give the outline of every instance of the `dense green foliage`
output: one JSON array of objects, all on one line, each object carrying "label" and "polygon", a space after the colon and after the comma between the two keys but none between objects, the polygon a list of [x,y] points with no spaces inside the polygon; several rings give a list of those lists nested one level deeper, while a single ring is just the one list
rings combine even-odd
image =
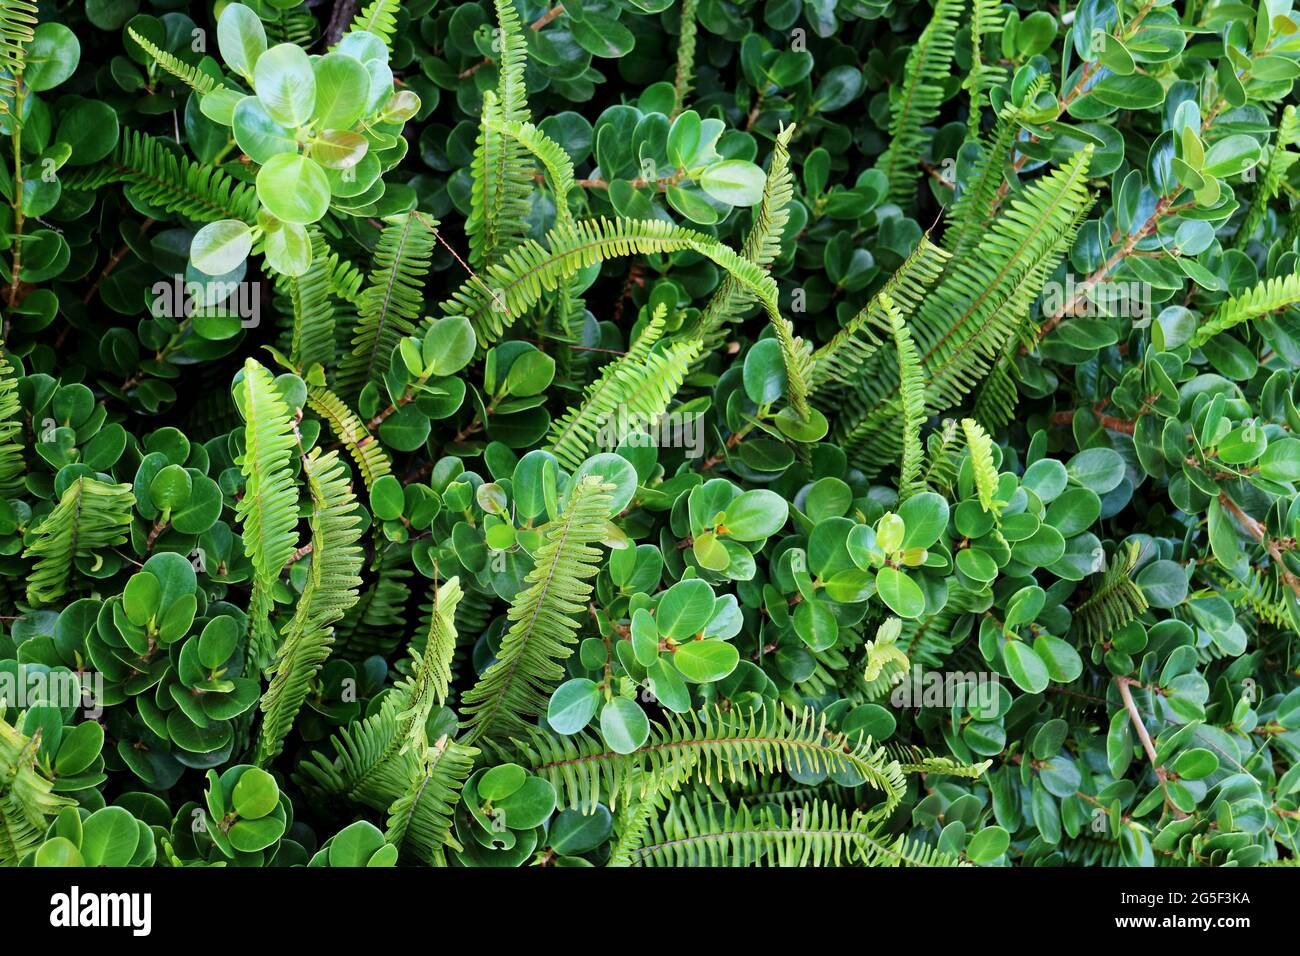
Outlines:
[{"label": "dense green foliage", "polygon": [[1260,865],[1296,862],[1300,834],[1300,233],[1299,15],[1288,0],[1087,0],[1068,7],[1028,0],[399,0],[185,4],[170,0],[0,1],[0,315],[0,865]]}]

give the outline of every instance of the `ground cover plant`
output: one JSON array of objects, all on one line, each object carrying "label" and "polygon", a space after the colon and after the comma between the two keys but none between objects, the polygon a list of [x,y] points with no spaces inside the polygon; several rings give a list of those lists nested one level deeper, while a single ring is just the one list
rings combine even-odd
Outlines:
[{"label": "ground cover plant", "polygon": [[1300,17],[1289,1],[919,0],[403,0],[189,4],[170,0],[0,1],[0,490],[0,865],[17,866],[1273,865],[1295,863],[1300,832],[1300,388],[1300,129],[1291,88],[1300,72]]}]

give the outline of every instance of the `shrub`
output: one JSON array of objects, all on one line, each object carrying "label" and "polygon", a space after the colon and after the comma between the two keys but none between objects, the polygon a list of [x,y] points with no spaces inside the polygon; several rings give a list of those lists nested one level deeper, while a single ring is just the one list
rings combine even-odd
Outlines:
[{"label": "shrub", "polygon": [[1086,0],[1063,14],[1047,3],[655,0],[295,3],[37,5],[0,0],[3,124],[0,399],[0,864],[29,865],[1238,865],[1295,862],[1300,816],[1300,465],[1297,121],[1291,86],[1300,69],[1300,18],[1285,0],[1258,4]]}]

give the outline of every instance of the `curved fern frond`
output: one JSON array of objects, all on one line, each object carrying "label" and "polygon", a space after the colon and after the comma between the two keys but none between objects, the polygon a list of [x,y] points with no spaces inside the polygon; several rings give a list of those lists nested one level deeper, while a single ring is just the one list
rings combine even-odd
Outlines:
[{"label": "curved fern frond", "polygon": [[470,242],[470,262],[476,269],[495,262],[524,240],[534,190],[533,169],[527,151],[519,141],[501,132],[499,125],[528,122],[525,75],[527,60],[527,45],[519,15],[512,0],[494,0],[500,47],[496,96],[490,100],[485,97],[479,135],[472,163],[471,211],[465,226]]},{"label": "curved fern frond", "polygon": [[664,310],[661,305],[628,352],[603,368],[600,378],[589,386],[581,404],[572,407],[552,425],[546,446],[567,469],[574,470],[599,446],[604,450],[612,450],[628,431],[639,430],[651,431],[676,394],[700,350],[699,341],[672,342],[659,350],[653,350],[663,333],[665,322]]},{"label": "curved fern frond", "polygon": [[762,268],[709,236],[662,220],[612,219],[578,220],[567,226],[558,226],[547,233],[545,245],[530,238],[464,284],[440,307],[445,315],[466,317],[474,327],[480,345],[487,346],[499,340],[505,329],[539,300],[543,292],[554,292],[561,281],[596,263],[633,254],[662,254],[692,250],[714,262],[774,312],[776,305],[776,284]]},{"label": "curved fern frond", "polygon": [[369,432],[359,418],[345,402],[327,388],[309,385],[307,403],[309,408],[325,421],[334,435],[345,447],[354,461],[369,492],[377,479],[392,473],[391,463],[383,447]]},{"label": "curved fern frond", "polygon": [[357,318],[353,331],[351,352],[342,359],[337,377],[337,386],[344,395],[355,395],[369,382],[380,383],[389,366],[393,350],[401,338],[413,334],[423,309],[423,284],[430,267],[438,223],[414,211],[388,218],[373,256],[375,267],[357,301]]},{"label": "curved fern frond", "polygon": [[264,715],[257,748],[259,763],[265,765],[279,753],[317,673],[329,655],[334,636],[333,625],[358,601],[363,553],[357,542],[361,535],[361,518],[344,468],[335,450],[322,455],[318,447],[302,460],[313,509],[311,520],[312,546],[308,575],[291,620],[286,625],[271,680],[259,704]]},{"label": "curved fern frond", "polygon": [[260,203],[253,184],[239,182],[220,169],[190,160],[165,141],[134,130],[124,130],[113,154],[97,165],[71,171],[62,177],[65,189],[96,190],[110,183],[125,183],[134,197],[145,205],[201,222],[235,219],[251,224],[255,222]]},{"label": "curved fern frond", "polygon": [[576,483],[568,494],[563,512],[547,527],[543,544],[536,550],[534,568],[525,579],[527,586],[513,601],[507,615],[512,624],[501,642],[498,659],[488,666],[475,685],[461,697],[467,742],[524,731],[530,726],[526,720],[544,711],[553,685],[565,676],[560,662],[571,655],[578,624],[573,617],[584,611],[593,587],[590,580],[598,571],[602,550],[593,546],[604,538],[610,500],[607,486],[591,475]]},{"label": "curved fern frond", "polygon": [[28,602],[37,607],[54,602],[65,593],[77,559],[94,558],[98,564],[97,551],[126,542],[135,502],[131,484],[108,484],[84,475],[74,480],[61,495],[58,503],[32,532],[31,542],[22,555],[38,559],[25,584]]},{"label": "curved fern frond", "polygon": [[127,30],[132,39],[149,55],[160,68],[200,94],[210,94],[223,86],[207,74],[157,46],[128,25]]},{"label": "curved fern frond", "polygon": [[572,222],[568,201],[569,193],[576,185],[572,160],[566,150],[539,128],[530,123],[504,119],[497,107],[495,94],[490,91],[484,93],[483,122],[489,125],[496,131],[514,140],[522,146],[540,162],[552,189],[556,208],[556,223],[562,225]]},{"label": "curved fern frond", "polygon": [[247,358],[242,379],[236,386],[237,403],[244,420],[244,453],[238,462],[245,479],[244,491],[236,506],[236,516],[242,528],[244,546],[255,571],[249,605],[250,648],[259,667],[270,663],[276,638],[268,620],[273,606],[272,590],[297,546],[295,530],[298,519],[298,496],[290,461],[296,444],[293,419],[269,371],[254,359]]},{"label": "curved fern frond", "polygon": [[50,820],[65,806],[74,805],[72,800],[56,795],[53,791],[53,783],[37,769],[37,754],[40,742],[36,737],[27,737],[0,717],[0,867],[15,867],[30,852],[43,842]]},{"label": "curved fern frond", "polygon": [[15,372],[4,353],[4,343],[0,339],[0,497],[13,497],[24,487],[26,467],[23,452],[24,447],[22,432],[21,404]]},{"label": "curved fern frond", "polygon": [[937,0],[931,20],[920,35],[907,58],[901,83],[890,87],[890,111],[889,146],[881,157],[879,167],[889,179],[890,200],[906,209],[916,197],[917,172],[922,149],[928,140],[922,128],[935,119],[944,97],[944,85],[949,78],[964,0]]},{"label": "curved fern frond", "polygon": [[590,813],[598,801],[616,809],[619,801],[644,798],[653,786],[675,791],[690,780],[740,782],[752,774],[769,774],[794,764],[806,772],[855,773],[884,796],[883,802],[872,810],[873,815],[887,816],[902,798],[905,782],[898,764],[868,740],[861,740],[827,729],[825,718],[809,707],[796,714],[782,706],[744,714],[712,708],[682,716],[667,714],[665,723],[652,723],[648,742],[630,755],[613,752],[596,736],[588,732],[562,737],[531,728],[526,737],[514,741],[530,771],[549,780],[561,796],[560,803]]},{"label": "curved fern frond", "polygon": [[1192,348],[1199,348],[1216,335],[1241,324],[1289,307],[1300,302],[1300,273],[1291,273],[1264,280],[1239,295],[1232,297],[1220,304],[1213,315],[1199,326],[1188,344]]},{"label": "curved fern frond", "polygon": [[[923,235],[913,251],[870,302],[813,355],[813,366],[809,384],[814,395],[829,385],[850,385],[855,382],[867,360],[881,349],[892,328],[885,315],[882,302],[887,298],[903,318],[915,314],[929,291],[937,283],[951,255]],[[826,396],[817,395],[819,406],[834,406],[837,391],[831,388]]]},{"label": "curved fern frond", "polygon": [[[792,174],[789,167],[789,143],[795,131],[795,125],[781,127],[774,141],[762,197],[741,251],[742,258],[766,269],[776,260],[781,250],[781,240],[790,215],[789,209],[794,190]],[[738,321],[746,309],[755,302],[755,298],[739,280],[727,275],[723,279],[696,321],[688,335],[704,339],[706,353],[716,347],[722,339],[721,331],[726,323]]]}]

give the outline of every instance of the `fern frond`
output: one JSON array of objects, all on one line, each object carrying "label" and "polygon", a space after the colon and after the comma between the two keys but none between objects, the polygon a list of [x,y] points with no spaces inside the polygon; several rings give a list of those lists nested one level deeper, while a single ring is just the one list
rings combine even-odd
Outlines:
[{"label": "fern frond", "polygon": [[127,30],[132,39],[150,56],[161,69],[179,80],[191,89],[202,95],[206,95],[222,88],[222,84],[218,83],[212,77],[157,46],[128,25]]},{"label": "fern frond", "polygon": [[670,119],[674,119],[685,107],[686,99],[692,87],[692,81],[695,70],[696,42],[698,27],[696,16],[697,0],[682,0],[680,30],[677,45],[677,57],[674,82],[674,105]]},{"label": "fern frond", "polygon": [[[794,124],[781,127],[774,141],[762,197],[741,250],[741,257],[767,269],[780,253],[782,236],[790,215],[789,209],[794,190],[793,177],[789,164],[789,143],[795,131]],[[726,275],[702,311],[689,335],[703,338],[705,343],[704,353],[711,351],[722,341],[722,330],[726,323],[739,321],[742,315],[756,300],[739,280]]]},{"label": "fern frond", "polygon": [[[948,225],[943,236],[943,246],[955,256],[963,257],[971,254],[995,215],[1006,179],[1005,173],[1025,110],[1009,102],[999,112],[991,135],[987,140],[973,139],[980,152],[969,181],[959,183],[955,197],[947,212]],[[1024,102],[1032,104],[1050,81],[1049,76],[1043,75],[1035,78],[1025,95]],[[977,5],[987,0],[976,0]]]},{"label": "fern frond", "polygon": [[328,245],[319,230],[313,228],[311,232],[312,262],[305,275],[287,278],[293,311],[293,324],[290,351],[290,359],[296,369],[305,370],[318,362],[326,371],[333,367],[337,348],[334,305],[331,299],[330,274],[331,262]]},{"label": "fern frond", "polygon": [[898,358],[902,412],[902,456],[899,468],[898,491],[900,503],[924,488],[920,481],[923,452],[921,430],[926,418],[925,395],[925,380],[919,357],[907,326],[889,298],[884,297],[882,307],[890,320]]},{"label": "fern frond", "polygon": [[1107,639],[1134,618],[1146,611],[1148,604],[1144,593],[1133,578],[1133,570],[1140,554],[1140,543],[1134,538],[1124,553],[1118,554],[1090,579],[1091,595],[1074,610],[1074,619],[1087,639],[1094,641]]},{"label": "fern frond", "polygon": [[276,638],[268,620],[274,603],[272,591],[297,544],[295,530],[298,519],[298,496],[290,461],[296,444],[293,419],[269,371],[251,357],[246,359],[243,377],[236,387],[244,422],[244,452],[239,462],[245,481],[244,491],[236,506],[236,515],[242,529],[245,550],[255,570],[249,605],[250,651],[260,667],[270,663]]},{"label": "fern frond", "polygon": [[[1042,282],[1064,252],[1064,243],[1091,198],[1086,187],[1086,170],[1093,150],[1088,146],[1062,167],[1035,181],[1009,203],[982,238],[974,256],[951,260],[943,278],[908,322],[927,376],[927,413],[935,414],[956,405],[983,375],[1040,290]],[[854,465],[873,473],[900,453],[896,423],[902,413],[895,362],[875,359],[865,368],[854,391],[845,397],[836,436]]]},{"label": "fern frond", "polygon": [[554,292],[561,281],[598,262],[634,254],[662,254],[691,250],[713,261],[767,307],[770,315],[776,311],[776,285],[764,269],[707,235],[662,220],[600,219],[554,227],[545,238],[545,244],[529,239],[462,285],[440,308],[445,315],[466,317],[474,327],[479,344],[487,346],[500,339],[505,329],[539,300],[543,292]]},{"label": "fern frond", "polygon": [[545,711],[551,687],[565,676],[560,662],[571,655],[578,624],[573,617],[585,610],[602,552],[595,544],[603,540],[610,501],[606,486],[596,477],[585,477],[567,494],[564,511],[547,528],[543,544],[536,550],[534,568],[525,579],[527,587],[516,596],[507,614],[511,625],[501,642],[498,659],[489,665],[476,684],[461,697],[468,743],[528,729],[527,719]]},{"label": "fern frond", "polygon": [[440,585],[435,584],[430,607],[428,625],[423,646],[416,658],[415,674],[419,676],[412,681],[411,702],[407,712],[399,716],[412,719],[423,725],[434,703],[442,707],[446,702],[452,677],[451,664],[456,649],[457,633],[455,618],[458,607],[463,596],[458,577],[453,577]]},{"label": "fern frond", "polygon": [[529,119],[526,97],[525,71],[527,63],[527,45],[519,15],[512,0],[493,0],[499,31],[498,85],[495,98],[484,100],[482,121],[472,164],[471,211],[465,226],[470,242],[470,262],[476,269],[495,262],[524,240],[534,187],[532,165],[523,144],[497,130],[498,124],[525,123]]},{"label": "fern frond", "polygon": [[928,488],[946,492],[956,482],[958,466],[957,454],[961,444],[961,438],[958,424],[955,419],[945,419],[940,431],[930,434],[927,443],[927,462],[921,483]]},{"label": "fern frond", "polygon": [[1289,171],[1299,158],[1300,154],[1286,149],[1300,140],[1300,121],[1294,105],[1288,104],[1285,108],[1279,123],[1277,139],[1269,153],[1265,168],[1245,217],[1234,238],[1233,246],[1243,250],[1264,221],[1269,203],[1281,193]]},{"label": "fern frond", "polygon": [[629,351],[603,368],[600,378],[589,386],[582,402],[572,407],[552,425],[546,446],[567,469],[576,470],[600,443],[602,437],[607,439],[604,450],[611,450],[623,436],[623,430],[652,430],[680,387],[700,349],[699,341],[673,342],[658,350],[653,350],[662,335],[666,319],[661,305]]},{"label": "fern frond", "polygon": [[890,111],[889,146],[881,157],[879,167],[889,179],[890,200],[907,209],[915,198],[921,151],[928,139],[922,128],[937,117],[944,95],[944,84],[949,78],[964,0],[937,0],[931,20],[919,36],[906,61],[901,82],[890,87]]},{"label": "fern frond", "polygon": [[1264,280],[1239,295],[1232,297],[1220,304],[1213,315],[1199,326],[1188,344],[1192,348],[1199,348],[1216,335],[1241,324],[1289,307],[1300,301],[1300,273],[1293,273]]},{"label": "fern frond", "polygon": [[478,749],[448,740],[446,735],[425,751],[405,791],[395,799],[389,810],[385,840],[399,848],[403,858],[427,865],[442,866],[446,864],[444,847],[460,850],[461,846],[453,834],[454,811],[460,800],[463,786],[473,769]]},{"label": "fern frond", "polygon": [[863,676],[867,701],[876,701],[889,694],[893,687],[906,677],[910,669],[910,663],[908,657],[897,644],[902,628],[901,619],[890,617],[878,627],[875,639],[865,644],[866,661]]},{"label": "fern frond", "polygon": [[968,764],[947,755],[937,755],[919,746],[901,743],[890,743],[885,745],[886,751],[898,761],[901,769],[906,773],[918,773],[960,777],[974,780],[981,778],[992,764],[992,759],[987,759],[974,764]]},{"label": "fern frond", "polygon": [[366,427],[347,404],[327,388],[309,385],[307,403],[309,408],[325,421],[334,435],[347,449],[358,469],[368,492],[377,479],[392,473],[391,463],[382,445],[371,435]]},{"label": "fern frond", "polygon": [[22,431],[21,404],[15,372],[4,353],[4,342],[0,339],[0,497],[15,497],[24,486],[26,469]]},{"label": "fern frond", "polygon": [[[982,107],[990,89],[1004,82],[1007,70],[996,63],[985,63],[984,54],[985,37],[1002,35],[1005,22],[1000,0],[972,0],[970,35],[971,39],[971,69],[962,87],[970,93],[968,121],[969,137],[976,138],[979,132]],[[1022,102],[1033,102],[1034,96],[1026,96]]]},{"label": "fern frond", "polygon": [[885,797],[871,813],[886,817],[900,802],[906,784],[897,763],[869,742],[827,729],[825,717],[808,708],[796,713],[781,706],[754,713],[725,712],[715,707],[686,715],[665,714],[665,723],[652,723],[648,742],[632,754],[615,754],[596,736],[587,732],[562,737],[533,729],[514,741],[532,772],[549,780],[561,796],[560,803],[589,813],[598,801],[615,808],[620,801],[641,799],[653,788],[676,790],[690,780],[735,782],[749,779],[750,775],[779,772],[786,766],[797,766],[805,772],[855,773]]},{"label": "fern frond", "polygon": [[61,495],[58,503],[34,530],[22,556],[36,558],[36,563],[27,579],[26,588],[28,602],[37,607],[54,602],[65,593],[77,560],[92,558],[99,562],[97,551],[126,542],[135,502],[130,484],[108,484],[84,475],[73,481]]},{"label": "fern frond", "polygon": [[397,29],[396,14],[400,7],[400,0],[374,0],[356,14],[348,31],[365,31],[379,37],[388,49],[392,50],[392,41]]},{"label": "fern frond", "polygon": [[483,122],[491,126],[496,131],[514,140],[536,158],[541,164],[550,183],[556,205],[556,223],[562,225],[572,222],[568,201],[569,193],[576,185],[572,160],[566,150],[539,128],[530,123],[504,119],[497,107],[495,94],[490,91],[484,93]]},{"label": "fern frond", "polygon": [[361,516],[344,468],[335,450],[323,455],[318,447],[301,460],[312,502],[310,563],[307,578],[291,620],[286,625],[271,680],[259,704],[264,715],[258,743],[258,763],[264,765],[278,755],[317,673],[329,655],[334,638],[333,625],[358,601],[363,553],[357,542],[361,535]]},{"label": "fern frond", "polygon": [[[644,843],[629,854],[630,865],[644,867],[681,866],[760,866],[807,867],[910,863],[925,857],[924,853],[899,853],[897,838],[881,835],[881,825],[860,811],[842,809],[822,800],[788,808],[761,807],[752,811],[744,802],[735,807],[697,799],[675,801],[662,817],[651,822]],[[927,858],[931,865],[956,865],[956,859],[938,855]]]},{"label": "fern frond", "polygon": [[406,634],[406,606],[410,597],[410,588],[406,581],[414,575],[410,560],[410,546],[388,543],[377,549],[369,570],[371,581],[351,614],[336,626],[336,647],[341,655],[352,660],[360,660],[375,654],[389,656]]},{"label": "fern frond", "polygon": [[65,806],[72,806],[74,802],[53,793],[53,783],[37,768],[37,754],[40,742],[37,737],[27,737],[0,717],[0,867],[15,867],[29,853],[43,842],[50,821]]},{"label": "fern frond", "polygon": [[390,363],[393,350],[401,339],[414,333],[423,308],[423,284],[430,267],[438,223],[414,211],[388,218],[373,256],[375,266],[357,302],[357,319],[353,331],[351,352],[342,359],[337,377],[337,386],[344,395],[355,395],[369,382],[381,383]]},{"label": "fern frond", "polygon": [[892,327],[886,317],[883,302],[888,298],[903,318],[915,314],[929,291],[935,286],[951,256],[944,250],[930,241],[928,235],[923,235],[913,251],[870,302],[813,355],[813,367],[809,385],[823,408],[834,407],[839,390],[829,387],[825,395],[817,394],[827,386],[846,385],[854,383],[865,363],[883,347],[886,336],[892,334]]},{"label": "fern frond", "polygon": [[38,20],[38,7],[26,0],[0,0],[0,111],[12,115],[12,102],[16,96],[18,83],[25,69],[28,46],[34,41],[34,30]]},{"label": "fern frond", "polygon": [[62,176],[64,188],[93,191],[111,183],[125,183],[135,198],[147,205],[200,222],[233,219],[254,223],[261,204],[251,183],[239,182],[220,169],[190,160],[167,142],[137,131],[124,129],[112,155],[99,164],[70,171]]},{"label": "fern frond", "polygon": [[992,439],[976,421],[968,418],[962,420],[962,427],[970,454],[973,475],[979,502],[983,510],[996,516],[1000,513],[1000,504],[995,498],[998,488],[999,476],[992,452]]}]

